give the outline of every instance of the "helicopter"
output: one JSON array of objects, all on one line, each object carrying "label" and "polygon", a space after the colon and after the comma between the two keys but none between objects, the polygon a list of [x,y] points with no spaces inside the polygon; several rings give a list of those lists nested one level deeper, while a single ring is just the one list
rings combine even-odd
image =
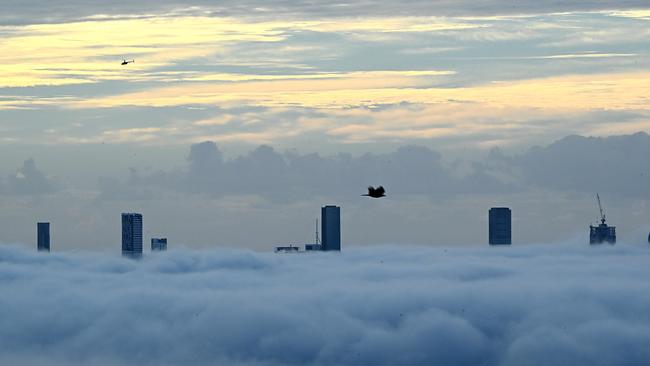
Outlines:
[{"label": "helicopter", "polygon": [[134,63],[136,61],[132,60],[126,60],[124,58],[121,64],[122,65],[126,65],[130,63]]}]

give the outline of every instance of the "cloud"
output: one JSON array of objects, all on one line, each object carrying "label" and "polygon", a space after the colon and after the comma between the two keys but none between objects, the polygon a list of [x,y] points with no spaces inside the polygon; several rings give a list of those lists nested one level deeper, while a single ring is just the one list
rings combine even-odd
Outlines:
[{"label": "cloud", "polygon": [[38,169],[34,160],[30,158],[23,163],[22,167],[18,168],[14,174],[7,176],[5,187],[5,193],[21,195],[38,195],[51,193],[57,190],[57,184],[53,182],[42,172]]},{"label": "cloud", "polygon": [[[147,185],[162,187],[176,191],[199,193],[217,196],[255,195],[275,201],[294,202],[320,196],[342,197],[356,196],[369,185],[382,184],[389,188],[389,194],[393,196],[430,195],[435,197],[466,192],[476,193],[501,192],[515,187],[485,172],[481,164],[474,164],[465,175],[457,177],[454,170],[444,163],[440,154],[428,148],[419,146],[404,146],[391,153],[381,154],[366,153],[360,156],[341,154],[334,156],[322,156],[318,154],[301,154],[294,151],[279,152],[267,145],[261,145],[248,153],[227,160],[214,142],[202,142],[191,147],[187,166],[180,170],[154,173],[150,176],[131,173],[129,181],[123,185],[124,190],[133,192],[132,187]],[[105,186],[113,192],[120,185],[112,183]]]},{"label": "cloud", "polygon": [[643,131],[632,135],[613,136],[605,138],[576,136],[570,136],[559,140],[545,147],[532,148],[526,153],[514,158],[514,165],[523,171],[527,184],[554,189],[560,191],[570,190],[607,192],[611,195],[626,195],[638,197],[650,198],[650,192],[648,184],[650,180],[650,163],[646,158],[650,153],[650,136]]},{"label": "cloud", "polygon": [[[202,193],[215,196],[256,195],[272,200],[297,201],[320,195],[343,199],[369,185],[384,184],[391,196],[424,195],[434,197],[441,197],[466,194],[487,194],[512,193],[535,188],[560,192],[600,192],[615,196],[650,198],[647,185],[650,180],[650,164],[646,158],[650,153],[650,136],[646,132],[602,138],[594,137],[569,136],[544,147],[534,147],[520,154],[505,155],[497,148],[480,160],[451,162],[444,160],[441,154],[427,147],[412,145],[403,146],[390,153],[368,153],[361,155],[340,154],[332,156],[322,156],[315,153],[303,154],[293,151],[279,152],[267,145],[262,145],[249,152],[227,160],[213,141],[191,145],[186,167],[177,170],[143,175],[132,169],[129,180],[124,185],[124,190],[134,192],[130,187],[155,186],[182,192]],[[120,185],[112,183],[106,186],[112,191]],[[627,164],[619,164],[623,159]]]},{"label": "cloud", "polygon": [[60,22],[83,19],[114,19],[145,18],[153,16],[175,16],[198,15],[265,17],[269,18],[278,16],[289,17],[315,18],[330,17],[391,16],[479,16],[541,14],[580,11],[623,10],[614,13],[621,16],[644,16],[647,3],[642,0],[625,0],[614,2],[606,0],[596,0],[576,2],[558,2],[548,3],[529,0],[515,3],[502,0],[484,1],[479,7],[473,2],[444,0],[434,1],[412,0],[405,5],[383,0],[368,0],[351,3],[343,1],[296,1],[276,0],[263,2],[258,0],[236,1],[232,0],[222,1],[217,4],[208,0],[195,0],[182,2],[177,0],[146,0],[135,2],[124,0],[114,0],[111,4],[97,3],[90,3],[78,0],[52,0],[46,8],[40,0],[26,0],[20,1],[8,0],[0,5],[0,24],[14,24]]},{"label": "cloud", "polygon": [[647,345],[650,340],[648,265],[648,248],[625,245],[591,248],[581,243],[465,249],[393,246],[346,249],[340,254],[282,255],[228,249],[196,251],[176,247],[171,243],[172,250],[161,255],[146,255],[142,262],[127,261],[110,254],[67,253],[43,255],[17,247],[0,246],[0,290],[10,295],[0,298],[2,315],[0,363],[7,364],[38,365],[172,365],[192,363],[198,365],[391,365],[402,364],[471,365],[576,365],[643,365],[650,356]]}]

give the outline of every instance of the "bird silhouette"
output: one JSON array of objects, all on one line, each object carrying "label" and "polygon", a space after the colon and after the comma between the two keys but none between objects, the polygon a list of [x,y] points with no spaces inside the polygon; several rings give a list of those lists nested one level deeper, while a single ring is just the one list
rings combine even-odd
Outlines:
[{"label": "bird silhouette", "polygon": [[369,186],[368,189],[368,193],[366,194],[361,195],[363,196],[367,196],[373,198],[378,198],[385,197],[385,190],[383,186],[380,186],[376,188],[372,187],[374,186]]}]

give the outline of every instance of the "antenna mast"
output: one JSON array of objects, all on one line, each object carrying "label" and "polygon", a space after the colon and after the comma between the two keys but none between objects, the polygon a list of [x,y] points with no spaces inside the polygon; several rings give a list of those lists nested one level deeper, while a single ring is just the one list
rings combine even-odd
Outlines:
[{"label": "antenna mast", "polygon": [[598,192],[597,194],[597,200],[600,212],[601,218],[601,223],[604,224],[606,219],[605,218],[605,213],[604,215],[601,203]]}]

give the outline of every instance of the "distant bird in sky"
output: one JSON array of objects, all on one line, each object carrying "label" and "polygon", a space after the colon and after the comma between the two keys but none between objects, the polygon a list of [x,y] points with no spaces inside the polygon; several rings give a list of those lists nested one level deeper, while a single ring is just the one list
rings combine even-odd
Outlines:
[{"label": "distant bird in sky", "polygon": [[124,58],[121,64],[122,65],[126,65],[130,63],[134,63],[136,61],[132,60],[126,60]]},{"label": "distant bird in sky", "polygon": [[366,196],[374,198],[378,198],[385,197],[385,190],[383,186],[380,186],[376,188],[372,187],[374,186],[369,186],[368,188],[368,192],[367,194],[363,194],[362,196]]}]

